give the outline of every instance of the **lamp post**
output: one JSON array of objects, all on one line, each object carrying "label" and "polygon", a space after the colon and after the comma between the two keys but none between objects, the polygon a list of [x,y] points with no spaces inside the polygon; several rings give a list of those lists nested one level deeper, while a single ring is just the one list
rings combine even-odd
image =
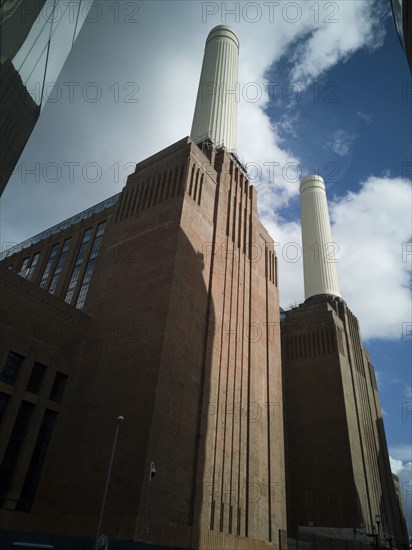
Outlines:
[{"label": "lamp post", "polygon": [[155,463],[152,461],[150,465],[149,472],[149,476],[148,480],[149,482],[147,492],[147,501],[145,514],[144,525],[144,542],[149,542],[149,522],[150,502],[150,498],[151,480],[155,477],[156,473]]},{"label": "lamp post", "polygon": [[377,525],[378,529],[378,537],[377,539],[378,543],[377,545],[379,550],[380,546],[380,530],[381,518],[379,514],[375,515],[375,521]]},{"label": "lamp post", "polygon": [[96,534],[95,543],[95,549],[97,549],[103,521],[104,514],[108,492],[110,482],[111,474],[117,443],[118,436],[120,425],[124,420],[124,416],[118,416],[116,420],[117,420],[117,424],[113,443],[111,456],[108,470],[106,480],[104,492],[101,506],[98,526]]}]

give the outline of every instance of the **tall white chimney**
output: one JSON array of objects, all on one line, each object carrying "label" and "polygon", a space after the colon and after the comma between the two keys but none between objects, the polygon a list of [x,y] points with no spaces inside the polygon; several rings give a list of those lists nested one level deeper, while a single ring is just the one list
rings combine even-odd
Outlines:
[{"label": "tall white chimney", "polygon": [[238,58],[239,52],[239,41],[235,32],[229,27],[225,25],[220,25],[211,30],[207,37],[193,122],[190,136],[193,141],[197,142],[209,136],[216,145],[224,145],[228,151],[236,150],[237,128]]},{"label": "tall white chimney", "polygon": [[323,180],[319,175],[305,176],[300,185],[300,201],[303,256],[305,299],[318,295],[328,295],[341,296],[337,271],[337,261],[336,254],[338,247],[332,238],[330,219],[328,209],[325,185]]}]

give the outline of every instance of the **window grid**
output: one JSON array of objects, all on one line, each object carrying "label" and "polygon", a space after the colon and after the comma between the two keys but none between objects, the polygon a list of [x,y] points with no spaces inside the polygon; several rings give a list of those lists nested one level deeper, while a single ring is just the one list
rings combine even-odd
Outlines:
[{"label": "window grid", "polygon": [[89,287],[95,264],[100,248],[105,228],[106,220],[98,225],[94,241],[82,282],[79,293],[76,305],[76,308],[79,309],[83,308]]},{"label": "window grid", "polygon": [[35,406],[31,403],[23,401],[20,407],[4,456],[3,460],[0,467],[0,507],[4,507],[5,502],[16,467],[17,461],[27,432],[34,407]]},{"label": "window grid", "polygon": [[39,252],[35,254],[34,254],[26,279],[29,280],[33,279],[32,278],[37,265],[38,265],[39,260],[40,256],[40,252]]},{"label": "window grid", "polygon": [[37,487],[40,477],[42,468],[47,451],[55,421],[57,414],[56,412],[46,409],[38,435],[30,463],[22,489],[19,501],[17,505],[17,509],[23,511],[29,511],[33,502]]},{"label": "window grid", "polygon": [[67,289],[65,298],[65,302],[70,304],[72,300],[73,296],[78,280],[81,268],[85,255],[88,244],[91,234],[92,228],[88,228],[84,233],[82,241],[76,260],[72,273],[70,281]]},{"label": "window grid", "polygon": [[68,376],[62,373],[57,372],[55,378],[50,394],[49,399],[60,403],[64,392],[65,386]]},{"label": "window grid", "polygon": [[23,356],[12,351],[11,350],[8,354],[7,358],[0,376],[0,380],[6,383],[14,385],[17,379],[20,369],[22,363],[24,359]]},{"label": "window grid", "polygon": [[60,256],[53,275],[48,291],[52,294],[55,292],[59,278],[63,268],[66,257],[68,253],[69,247],[70,247],[71,237],[64,241]]},{"label": "window grid", "polygon": [[38,394],[46,372],[47,368],[46,366],[39,363],[35,362],[28,382],[26,390],[33,393]]},{"label": "window grid", "polygon": [[45,288],[47,284],[48,279],[58,250],[58,243],[57,243],[52,246],[52,247],[45,267],[39,284],[40,288]]}]

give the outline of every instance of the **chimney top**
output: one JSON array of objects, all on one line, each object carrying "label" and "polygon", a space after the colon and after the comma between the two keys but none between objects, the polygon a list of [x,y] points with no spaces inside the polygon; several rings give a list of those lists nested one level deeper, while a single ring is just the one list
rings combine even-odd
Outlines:
[{"label": "chimney top", "polygon": [[321,188],[325,190],[326,189],[324,181],[322,177],[318,175],[309,175],[302,178],[300,185],[300,192],[301,192],[309,188],[317,187]]},{"label": "chimney top", "polygon": [[238,37],[236,33],[230,26],[226,25],[218,25],[211,30],[206,40],[206,44],[212,40],[216,38],[223,37],[231,39],[239,50],[239,41]]}]

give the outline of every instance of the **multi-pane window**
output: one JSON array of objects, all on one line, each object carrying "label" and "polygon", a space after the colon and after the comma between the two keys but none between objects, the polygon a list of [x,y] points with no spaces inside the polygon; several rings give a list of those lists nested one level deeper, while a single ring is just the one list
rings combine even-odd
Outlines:
[{"label": "multi-pane window", "polygon": [[21,365],[24,359],[25,358],[21,355],[10,350],[7,357],[0,376],[0,380],[6,383],[11,384],[15,384],[18,375],[20,370]]},{"label": "multi-pane window", "polygon": [[4,506],[10,486],[15,470],[18,458],[27,432],[34,407],[35,406],[31,403],[23,401],[20,407],[2,462],[0,466],[0,507]]},{"label": "multi-pane window", "polygon": [[10,397],[9,395],[2,392],[0,392],[0,426],[4,416]]},{"label": "multi-pane window", "polygon": [[93,272],[95,264],[100,248],[101,243],[105,228],[106,220],[98,225],[94,241],[82,282],[79,293],[76,305],[76,308],[80,309],[83,308]]},{"label": "multi-pane window", "polygon": [[17,509],[23,511],[29,511],[33,502],[43,464],[47,451],[57,413],[53,411],[46,409],[39,432],[31,460],[22,489],[21,495],[17,505]]},{"label": "multi-pane window", "polygon": [[31,280],[32,278],[39,261],[40,256],[40,252],[34,254],[28,273],[26,278],[27,280]]},{"label": "multi-pane window", "polygon": [[23,259],[21,266],[19,271],[21,272],[27,269],[30,259],[30,257],[27,257]]},{"label": "multi-pane window", "polygon": [[[99,213],[108,208],[118,203],[121,193],[119,193],[78,214],[38,234],[31,238],[5,250],[0,253],[0,261],[13,255],[46,239],[51,235],[54,235],[72,226],[80,221],[91,218],[95,214]],[[5,2],[0,2],[2,4]]]},{"label": "multi-pane window", "polygon": [[65,301],[67,303],[71,303],[73,296],[78,280],[82,265],[90,238],[92,230],[92,228],[88,228],[90,229],[85,230],[82,241],[76,260],[72,273],[68,287],[66,292]]},{"label": "multi-pane window", "polygon": [[64,374],[59,372],[57,372],[55,378],[51,391],[49,398],[57,402],[61,402],[66,382],[68,377]]},{"label": "multi-pane window", "polygon": [[49,288],[49,293],[54,294],[60,275],[62,271],[67,254],[70,246],[71,238],[69,238],[64,241],[60,256],[53,275]]},{"label": "multi-pane window", "polygon": [[41,288],[45,288],[47,284],[48,279],[54,262],[57,254],[58,248],[58,243],[52,246],[48,259],[41,278],[39,285]]},{"label": "multi-pane window", "polygon": [[26,390],[30,392],[38,394],[39,391],[44,378],[45,372],[46,374],[47,367],[39,363],[35,362],[32,370],[30,378],[28,382]]}]

